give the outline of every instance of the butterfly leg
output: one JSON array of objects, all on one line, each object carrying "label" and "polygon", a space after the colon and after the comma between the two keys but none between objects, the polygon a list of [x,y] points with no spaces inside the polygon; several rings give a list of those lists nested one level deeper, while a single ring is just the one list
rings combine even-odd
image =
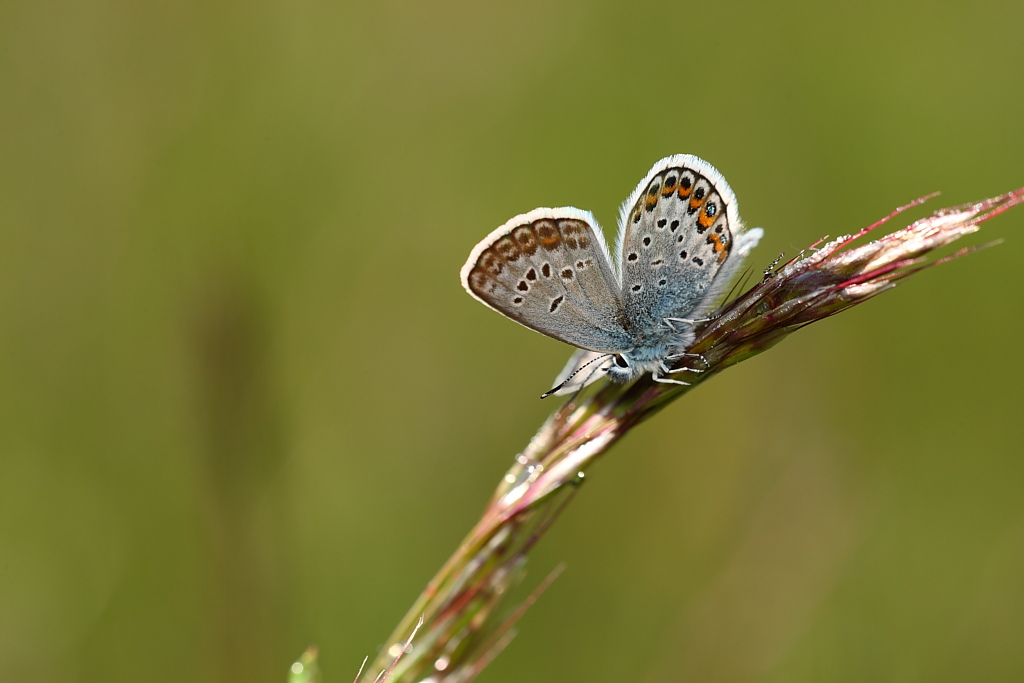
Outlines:
[{"label": "butterfly leg", "polygon": [[672,374],[677,371],[670,370],[663,360],[659,362],[660,368],[652,372],[652,379],[657,382],[675,384],[686,386],[690,386],[690,383],[679,380],[668,378],[667,375]]},{"label": "butterfly leg", "polygon": [[659,371],[652,372],[652,378],[655,382],[680,385],[686,386],[690,386],[690,383],[665,377],[661,375]]},{"label": "butterfly leg", "polygon": [[709,362],[702,354],[682,352],[683,353],[672,354],[665,357],[665,360],[675,360],[686,357],[699,358],[701,362],[705,365],[705,369],[687,368],[683,368],[673,371],[666,371],[669,372],[679,372],[684,371],[699,372],[703,372],[711,367]]},{"label": "butterfly leg", "polygon": [[678,331],[672,323],[680,323],[690,325],[701,322],[706,322],[714,319],[712,318],[699,318],[695,319],[677,318],[664,318],[663,321],[668,327],[674,331]]},{"label": "butterfly leg", "polygon": [[702,373],[706,371],[705,369],[700,369],[694,368],[684,367],[673,370],[669,370],[666,374],[674,374],[682,372],[687,372]]}]

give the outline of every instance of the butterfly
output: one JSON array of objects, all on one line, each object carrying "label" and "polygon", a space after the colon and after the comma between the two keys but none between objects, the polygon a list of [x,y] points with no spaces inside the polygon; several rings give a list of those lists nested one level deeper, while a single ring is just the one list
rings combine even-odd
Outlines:
[{"label": "butterfly", "polygon": [[[617,382],[627,382],[648,372],[656,382],[687,384],[673,377],[670,362],[686,355],[694,339],[693,325],[713,308],[763,234],[760,228],[745,230],[739,216],[736,197],[722,175],[711,164],[693,155],[672,155],[657,162],[620,208],[616,257],[613,261],[601,227],[590,212],[571,207],[537,209],[510,219],[475,246],[460,273],[463,286],[477,300],[526,327],[581,349],[559,377],[560,384],[545,395],[575,390],[604,375]],[[591,363],[599,364],[585,379],[567,387],[571,377]]]}]

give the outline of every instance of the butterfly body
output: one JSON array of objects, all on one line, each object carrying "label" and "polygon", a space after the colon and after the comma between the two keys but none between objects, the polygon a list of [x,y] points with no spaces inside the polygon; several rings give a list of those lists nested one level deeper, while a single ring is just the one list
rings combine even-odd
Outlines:
[{"label": "butterfly body", "polygon": [[683,353],[693,340],[692,321],[711,309],[761,235],[761,230],[743,230],[734,194],[715,167],[692,155],[676,155],[659,160],[622,206],[615,260],[611,257],[601,228],[591,213],[570,207],[538,209],[516,217],[491,233],[475,247],[461,272],[463,285],[476,299],[526,327],[606,358],[599,367],[614,381],[628,381],[649,371],[657,381],[674,382],[667,361]]}]

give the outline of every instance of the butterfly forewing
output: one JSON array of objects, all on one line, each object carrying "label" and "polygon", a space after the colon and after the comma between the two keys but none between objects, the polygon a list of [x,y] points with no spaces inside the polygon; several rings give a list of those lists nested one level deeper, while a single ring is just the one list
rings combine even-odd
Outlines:
[{"label": "butterfly forewing", "polygon": [[462,271],[462,281],[467,290],[482,302],[527,327],[579,347],[604,352],[615,352],[629,348],[629,341],[623,326],[623,315],[619,289],[599,228],[589,213],[569,208],[559,209],[539,209],[513,219],[487,237],[472,252]]},{"label": "butterfly forewing", "polygon": [[666,318],[686,318],[691,316],[712,293],[712,286],[730,254],[735,226],[729,220],[736,215],[732,191],[718,173],[709,165],[693,157],[678,156],[668,158],[655,167],[623,208],[620,230],[620,250],[622,281],[622,299],[633,328],[648,328],[659,325]]}]

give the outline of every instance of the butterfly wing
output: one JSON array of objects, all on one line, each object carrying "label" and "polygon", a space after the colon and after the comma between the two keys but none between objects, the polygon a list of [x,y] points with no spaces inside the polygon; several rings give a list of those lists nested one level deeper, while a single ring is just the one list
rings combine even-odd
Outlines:
[{"label": "butterfly wing", "polygon": [[710,309],[738,271],[744,257],[756,244],[762,233],[759,229],[744,232],[739,216],[736,197],[722,175],[710,164],[693,155],[675,155],[659,160],[622,206],[620,217],[618,249],[624,306],[629,324],[637,329],[654,330],[667,318],[695,318]]},{"label": "butterfly wing", "polygon": [[543,208],[515,217],[489,235],[474,248],[461,272],[462,284],[468,292],[483,303],[526,327],[581,348],[604,352],[615,352],[632,347],[622,324],[623,314],[618,284],[601,230],[590,213],[569,207],[553,209]]}]

